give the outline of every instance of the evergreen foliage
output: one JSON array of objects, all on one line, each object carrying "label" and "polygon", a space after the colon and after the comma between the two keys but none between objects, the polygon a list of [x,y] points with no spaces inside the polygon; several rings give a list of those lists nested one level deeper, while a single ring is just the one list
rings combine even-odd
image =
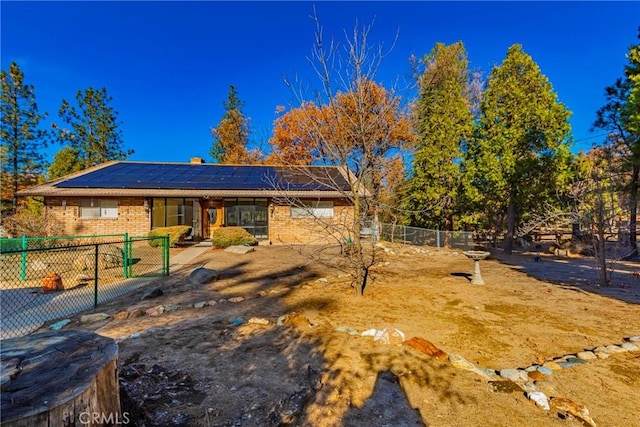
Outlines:
[{"label": "evergreen foliage", "polygon": [[594,127],[609,132],[604,144],[623,157],[621,172],[628,172],[630,177],[624,191],[629,197],[629,226],[630,240],[632,251],[628,258],[638,257],[637,240],[637,221],[640,180],[640,44],[631,45],[627,56],[629,63],[625,66],[624,77],[617,79],[615,83],[605,89],[606,104],[597,111]]},{"label": "evergreen foliage", "polygon": [[34,86],[24,83],[24,75],[17,63],[13,62],[9,67],[8,71],[2,70],[0,74],[1,86],[0,110],[1,164],[2,210],[9,209],[15,214],[18,205],[17,192],[20,188],[36,184],[38,177],[43,173],[46,166],[45,156],[42,150],[48,143],[48,133],[39,127],[40,121],[46,116],[39,113],[35,95]]},{"label": "evergreen foliage", "polygon": [[[59,112],[60,119],[71,128],[61,128],[55,123],[51,125],[58,131],[58,139],[61,143],[69,146],[73,151],[63,153],[57,161],[68,160],[74,163],[55,168],[61,171],[71,171],[78,167],[82,169],[97,165],[110,160],[125,160],[129,155],[133,154],[133,150],[124,150],[122,136],[117,119],[118,114],[111,105],[112,99],[107,93],[106,88],[96,89],[90,87],[84,91],[79,90],[76,95],[77,106],[71,105],[67,100],[63,100]],[[77,152],[75,161],[70,154]]]},{"label": "evergreen foliage", "polygon": [[471,136],[473,127],[473,115],[471,109],[471,77],[468,67],[467,54],[461,41],[447,46],[439,42],[423,60],[425,69],[418,79],[419,95],[414,108],[415,122],[414,126],[418,137],[418,141],[413,160],[411,176],[408,180],[404,208],[409,211],[409,224],[416,226],[438,229],[453,230],[453,218],[461,185],[460,161],[462,144]]},{"label": "evergreen foliage", "polygon": [[254,152],[250,152],[247,148],[249,140],[249,122],[242,110],[244,102],[240,100],[237,89],[234,85],[230,85],[228,96],[227,100],[223,104],[225,112],[222,118],[216,127],[211,130],[213,138],[213,143],[210,154],[214,161],[225,164],[239,164],[256,163],[258,155]]},{"label": "evergreen foliage", "polygon": [[505,239],[505,251],[510,254],[517,222],[524,213],[542,208],[544,201],[553,198],[566,169],[567,161],[570,156],[569,149],[570,126],[568,120],[571,114],[559,100],[550,83],[530,56],[525,53],[520,45],[514,45],[509,48],[505,59],[500,66],[494,67],[490,75],[480,108],[480,113],[475,136],[468,145],[466,166],[473,196],[485,206],[490,207],[494,223],[500,225],[503,218],[507,220],[507,233]]}]

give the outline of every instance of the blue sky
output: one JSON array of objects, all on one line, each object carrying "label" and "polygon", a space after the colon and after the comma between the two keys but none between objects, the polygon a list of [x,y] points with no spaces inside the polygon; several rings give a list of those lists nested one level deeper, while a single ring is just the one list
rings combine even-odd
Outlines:
[{"label": "blue sky", "polygon": [[[316,88],[318,84],[308,61],[314,41],[314,22],[310,19],[314,2],[26,2],[1,1],[1,66],[5,70],[12,61],[18,62],[28,83],[34,85],[40,111],[50,113],[48,121],[60,122],[57,113],[63,98],[72,101],[79,89],[106,87],[122,124],[124,147],[136,150],[129,160],[156,161],[186,161],[193,156],[209,157],[212,140],[209,129],[219,122],[230,83],[236,86],[245,105],[244,112],[251,118],[252,144],[265,144],[270,135],[277,105],[294,104],[294,96],[283,82],[283,74]],[[390,45],[398,33],[396,45],[380,69],[376,79],[388,88],[399,82],[402,89],[410,77],[409,57],[427,54],[436,42],[451,43],[462,40],[468,52],[471,67],[488,76],[492,66],[500,64],[510,44],[521,43],[551,82],[560,99],[573,113],[574,151],[586,150],[603,138],[589,131],[597,109],[604,103],[604,88],[622,76],[629,45],[637,43],[637,29],[640,24],[640,2],[315,2],[315,6],[327,37],[344,40],[343,30],[351,31],[357,21],[361,26],[373,23],[370,42]],[[57,144],[48,150],[51,156],[61,147]]]}]

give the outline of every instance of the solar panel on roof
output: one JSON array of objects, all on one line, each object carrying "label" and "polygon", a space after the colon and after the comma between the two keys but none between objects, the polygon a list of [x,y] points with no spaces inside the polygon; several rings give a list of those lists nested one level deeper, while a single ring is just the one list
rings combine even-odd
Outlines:
[{"label": "solar panel on roof", "polygon": [[292,190],[334,190],[336,182],[342,189],[348,189],[348,185],[337,169],[310,168],[299,170],[283,167],[261,166],[198,165],[184,164],[132,163],[122,162],[113,164],[55,184],[58,188],[111,188],[154,189],[253,190],[285,189]]}]

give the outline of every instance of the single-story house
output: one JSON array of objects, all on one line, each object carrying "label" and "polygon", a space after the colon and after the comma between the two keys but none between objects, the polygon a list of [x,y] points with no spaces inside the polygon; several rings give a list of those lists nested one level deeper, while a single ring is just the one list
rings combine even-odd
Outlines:
[{"label": "single-story house", "polygon": [[[145,235],[154,228],[177,225],[187,225],[193,227],[191,237],[196,240],[208,238],[212,229],[218,227],[241,226],[258,239],[278,243],[309,243],[326,238],[326,222],[344,227],[352,221],[354,209],[346,170],[338,167],[309,166],[305,167],[254,165],[229,165],[207,164],[200,158],[192,158],[190,163],[112,161],[18,192],[19,196],[40,196],[44,198],[44,215],[50,215],[62,224],[66,235],[116,234]],[[325,227],[317,223],[318,216],[325,223]]]}]

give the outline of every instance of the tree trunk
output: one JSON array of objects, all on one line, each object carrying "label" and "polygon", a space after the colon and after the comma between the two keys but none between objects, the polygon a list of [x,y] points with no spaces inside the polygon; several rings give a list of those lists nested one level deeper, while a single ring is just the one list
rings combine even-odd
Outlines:
[{"label": "tree trunk", "polygon": [[511,195],[508,209],[507,226],[507,233],[505,237],[504,246],[504,252],[507,254],[511,254],[513,249],[513,240],[515,231],[516,217],[516,209],[515,196]]},{"label": "tree trunk", "polygon": [[0,355],[2,366],[2,386],[1,418],[2,426],[10,427],[25,426],[46,426],[51,427],[77,425],[115,425],[128,423],[128,413],[121,414],[119,393],[117,363],[118,347],[114,340],[91,332],[69,330],[65,331],[52,331],[22,337],[3,340]]},{"label": "tree trunk", "polygon": [[631,253],[624,259],[633,259],[638,258],[637,235],[637,223],[638,201],[638,191],[640,175],[640,166],[634,163],[632,171],[632,177],[630,187],[630,212],[629,229],[630,235]]},{"label": "tree trunk", "polygon": [[606,249],[605,232],[606,226],[604,197],[600,186],[598,186],[598,199],[595,208],[595,220],[596,232],[594,236],[594,248],[600,286],[608,286],[606,254]]}]

